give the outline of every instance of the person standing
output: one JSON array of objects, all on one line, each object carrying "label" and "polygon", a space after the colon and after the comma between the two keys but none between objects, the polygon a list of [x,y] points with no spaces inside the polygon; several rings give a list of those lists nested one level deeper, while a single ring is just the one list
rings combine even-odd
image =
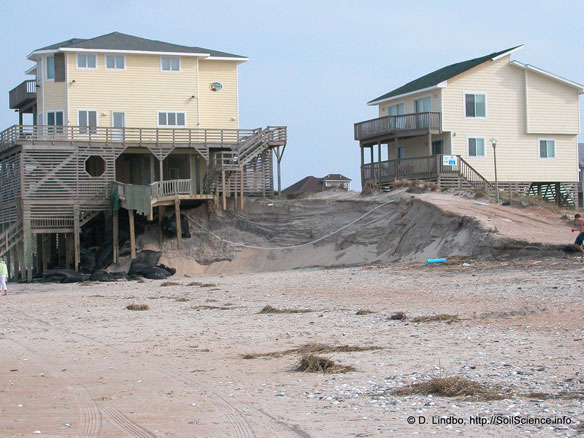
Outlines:
[{"label": "person standing", "polygon": [[8,271],[6,263],[3,257],[0,257],[0,294],[3,289],[4,291],[4,295],[7,295],[7,288],[6,284],[8,275]]},{"label": "person standing", "polygon": [[578,231],[579,233],[574,243],[575,247],[582,253],[582,258],[584,261],[584,250],[583,246],[584,240],[584,220],[580,214],[576,214],[574,218],[576,229],[572,229],[573,232]]}]

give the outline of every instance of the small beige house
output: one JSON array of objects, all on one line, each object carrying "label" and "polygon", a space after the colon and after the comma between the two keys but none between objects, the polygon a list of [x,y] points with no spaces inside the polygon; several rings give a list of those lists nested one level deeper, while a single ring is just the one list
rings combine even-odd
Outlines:
[{"label": "small beige house", "polygon": [[584,86],[533,66],[510,59],[511,55],[524,46],[518,46],[509,49],[444,67],[410,82],[372,100],[367,104],[378,108],[379,118],[355,124],[355,138],[361,146],[361,170],[362,184],[370,180],[389,187],[395,180],[400,178],[437,180],[444,187],[476,187],[480,185],[490,188],[495,179],[494,143],[496,147],[497,174],[501,189],[537,193],[571,204],[575,204],[578,182],[577,153],[577,138],[579,131],[579,95],[584,92]]}]

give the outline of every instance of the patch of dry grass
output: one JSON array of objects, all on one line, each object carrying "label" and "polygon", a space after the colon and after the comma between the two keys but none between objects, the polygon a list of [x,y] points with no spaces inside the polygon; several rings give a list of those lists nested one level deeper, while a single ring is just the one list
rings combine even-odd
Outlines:
[{"label": "patch of dry grass", "polygon": [[245,354],[241,356],[244,359],[253,359],[263,357],[279,357],[294,354],[302,354],[302,355],[331,353],[342,352],[355,352],[377,350],[382,349],[382,347],[376,346],[358,346],[342,345],[336,346],[318,343],[308,343],[295,348],[276,352],[260,353],[253,353]]},{"label": "patch of dry grass", "polygon": [[222,306],[204,305],[200,305],[196,306],[193,306],[192,309],[195,310],[229,310],[236,309],[236,307],[230,306]]},{"label": "patch of dry grass", "polygon": [[301,372],[322,372],[323,374],[340,373],[344,373],[352,371],[355,371],[355,367],[337,364],[330,359],[312,354],[307,354],[302,356],[295,370]]},{"label": "patch of dry grass", "polygon": [[185,297],[179,297],[175,298],[175,301],[178,302],[186,302],[190,301],[190,299]]},{"label": "patch of dry grass", "polygon": [[149,309],[149,306],[145,304],[137,304],[133,303],[126,306],[127,311],[128,310],[137,311],[144,311]]},{"label": "patch of dry grass", "polygon": [[485,386],[460,376],[453,376],[449,377],[441,377],[433,378],[427,381],[417,383],[393,390],[391,394],[400,396],[417,395],[433,395],[447,397],[473,397],[484,400],[492,400],[505,398],[496,391]]},{"label": "patch of dry grass", "polygon": [[160,284],[160,287],[180,286],[182,285],[181,283],[170,281],[165,281]]},{"label": "patch of dry grass", "polygon": [[266,305],[257,313],[260,314],[284,314],[305,313],[314,312],[314,310],[308,309],[279,309],[274,307],[270,305]]},{"label": "patch of dry grass", "polygon": [[188,283],[187,286],[197,286],[202,288],[213,287],[217,287],[217,285],[213,283],[204,283],[195,281],[195,282]]},{"label": "patch of dry grass", "polygon": [[409,321],[414,322],[445,322],[450,323],[460,321],[460,319],[457,315],[443,314],[439,314],[435,315],[425,316],[420,316],[409,319]]},{"label": "patch of dry grass", "polygon": [[84,282],[80,283],[80,286],[91,286],[98,285],[102,284],[100,282],[92,281],[82,281]]},{"label": "patch of dry grass", "polygon": [[375,313],[377,312],[369,310],[363,309],[359,309],[355,314],[360,316],[362,315],[366,315]]}]

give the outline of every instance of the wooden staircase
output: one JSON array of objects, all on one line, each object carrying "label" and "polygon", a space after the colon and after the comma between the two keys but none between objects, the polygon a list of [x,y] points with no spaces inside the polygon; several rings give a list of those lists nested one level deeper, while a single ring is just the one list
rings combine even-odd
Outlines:
[{"label": "wooden staircase", "polygon": [[0,234],[0,256],[4,256],[11,249],[20,242],[21,242],[23,233],[23,226],[22,221],[17,221],[1,233]]},{"label": "wooden staircase", "polygon": [[262,129],[255,129],[253,134],[242,139],[234,150],[216,152],[210,157],[206,175],[203,182],[204,193],[218,193],[224,190],[233,193],[238,191],[250,195],[265,194],[269,186],[273,187],[273,174],[271,164],[271,153],[265,153],[274,147],[285,146],[287,138],[286,127],[269,127]]}]

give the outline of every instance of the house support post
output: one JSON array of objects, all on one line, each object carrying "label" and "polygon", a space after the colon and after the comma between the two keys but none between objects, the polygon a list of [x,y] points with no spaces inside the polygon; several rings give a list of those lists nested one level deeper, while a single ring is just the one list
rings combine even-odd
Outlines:
[{"label": "house support post", "polygon": [[163,172],[163,159],[159,159],[159,170],[160,176],[159,181],[164,181]]},{"label": "house support post", "polygon": [[378,149],[377,172],[378,180],[380,183],[381,179],[381,143],[382,142],[378,141]]},{"label": "house support post", "polygon": [[113,245],[113,262],[118,264],[119,260],[119,223],[118,219],[119,211],[115,210],[112,215],[112,228],[113,228],[112,232],[113,236],[112,235]]},{"label": "house support post", "polygon": [[33,266],[32,253],[32,241],[31,222],[30,218],[23,218],[23,260],[22,267],[24,277],[28,282],[32,282],[32,270]]},{"label": "house support post", "polygon": [[226,210],[226,184],[225,177],[226,179],[226,174],[225,170],[222,170],[222,204],[223,210]]},{"label": "house support post", "polygon": [[234,186],[233,197],[234,195],[233,203],[233,207],[234,211],[237,210],[238,206],[238,194],[239,190],[238,189],[238,185],[239,179],[237,174],[234,174],[234,179],[233,177],[234,182]]},{"label": "house support post", "polygon": [[180,211],[180,201],[177,196],[175,199],[175,209],[176,227],[177,239],[178,249],[182,249],[182,231]]},{"label": "house support post", "polygon": [[18,261],[19,279],[24,280],[26,279],[25,265],[24,248],[24,237],[23,235],[23,239],[18,245]]},{"label": "house support post", "polygon": [[74,240],[75,262],[75,271],[79,271],[80,257],[80,234],[79,211],[79,206],[75,204],[74,209]]},{"label": "house support post", "polygon": [[51,247],[50,240],[51,242],[51,234],[46,233],[41,235],[42,237],[42,271],[46,271],[48,269],[48,265],[50,261]]},{"label": "house support post", "polygon": [[365,184],[364,175],[364,148],[362,144],[360,144],[361,160],[361,180],[362,188]]},{"label": "house support post", "polygon": [[74,235],[71,233],[67,233],[65,236],[66,249],[65,253],[66,261],[65,265],[66,269],[70,269],[73,267],[74,263]]},{"label": "house support post", "polygon": [[134,214],[134,210],[128,210],[129,220],[130,237],[131,255],[131,259],[134,260],[136,259],[136,250],[135,233]]},{"label": "house support post", "polygon": [[240,196],[240,210],[243,210],[244,208],[244,175],[243,170],[240,174],[240,186],[241,191]]},{"label": "house support post", "polygon": [[158,235],[159,243],[162,244],[164,239],[163,237],[162,228],[162,223],[164,216],[165,210],[165,206],[161,205],[158,208]]},{"label": "house support post", "polygon": [[432,154],[432,134],[430,133],[428,133],[428,138],[427,136],[428,142],[428,155],[431,156]]},{"label": "house support post", "polygon": [[42,234],[36,234],[36,246],[37,250],[36,253],[35,264],[36,272],[39,273],[42,271]]}]

